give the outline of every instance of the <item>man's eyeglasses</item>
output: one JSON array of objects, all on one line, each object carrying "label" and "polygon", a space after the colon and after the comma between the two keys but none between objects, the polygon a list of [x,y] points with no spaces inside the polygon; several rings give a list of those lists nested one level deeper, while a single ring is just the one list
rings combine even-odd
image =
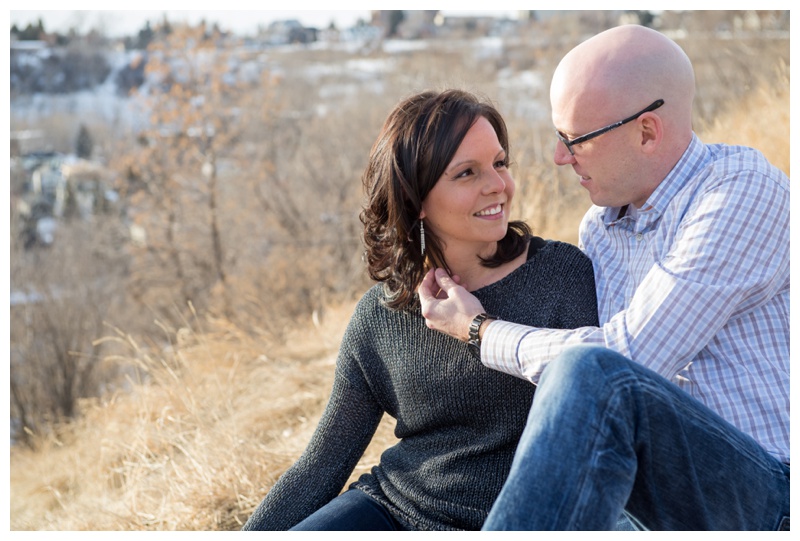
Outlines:
[{"label": "man's eyeglasses", "polygon": [[567,148],[570,154],[574,156],[573,146],[580,144],[603,134],[627,123],[635,120],[643,114],[655,110],[664,104],[664,99],[658,99],[647,107],[639,112],[622,120],[607,126],[570,140],[561,132],[556,129],[556,133],[559,139]]}]

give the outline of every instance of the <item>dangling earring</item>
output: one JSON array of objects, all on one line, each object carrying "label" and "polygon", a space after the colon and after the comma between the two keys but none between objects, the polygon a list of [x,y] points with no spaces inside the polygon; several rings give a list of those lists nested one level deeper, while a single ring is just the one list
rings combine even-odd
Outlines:
[{"label": "dangling earring", "polygon": [[421,251],[421,255],[424,256],[425,252],[425,236],[424,225],[421,219],[420,221],[420,239]]}]

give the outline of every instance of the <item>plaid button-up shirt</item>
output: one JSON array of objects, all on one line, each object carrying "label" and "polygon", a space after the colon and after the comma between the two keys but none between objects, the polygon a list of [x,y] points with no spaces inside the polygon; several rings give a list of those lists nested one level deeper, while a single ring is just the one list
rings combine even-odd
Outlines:
[{"label": "plaid button-up shirt", "polygon": [[790,268],[789,179],[754,149],[722,145],[704,145],[695,136],[681,159],[640,210],[628,214],[619,208],[591,207],[580,225],[580,244],[595,266],[600,326],[568,330],[536,329],[502,321],[491,322],[484,334],[481,354],[484,365],[536,382],[546,364],[569,345],[592,344],[608,347],[666,377],[760,443],[766,450],[784,462],[789,462],[789,400]]}]

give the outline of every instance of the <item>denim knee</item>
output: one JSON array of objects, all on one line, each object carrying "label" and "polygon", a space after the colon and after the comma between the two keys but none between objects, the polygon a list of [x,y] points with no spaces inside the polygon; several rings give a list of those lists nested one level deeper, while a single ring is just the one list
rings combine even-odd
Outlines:
[{"label": "denim knee", "polygon": [[541,386],[549,379],[554,379],[562,381],[590,381],[593,386],[601,385],[603,381],[620,371],[629,369],[631,361],[617,352],[601,346],[585,345],[571,346],[550,362],[544,370],[540,379]]}]

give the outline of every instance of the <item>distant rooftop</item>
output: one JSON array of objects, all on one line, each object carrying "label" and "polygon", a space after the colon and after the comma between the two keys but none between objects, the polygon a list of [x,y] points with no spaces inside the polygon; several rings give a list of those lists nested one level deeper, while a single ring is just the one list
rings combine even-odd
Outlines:
[{"label": "distant rooftop", "polygon": [[42,50],[47,48],[48,46],[47,42],[40,40],[12,40],[10,44],[11,50],[36,51]]}]

